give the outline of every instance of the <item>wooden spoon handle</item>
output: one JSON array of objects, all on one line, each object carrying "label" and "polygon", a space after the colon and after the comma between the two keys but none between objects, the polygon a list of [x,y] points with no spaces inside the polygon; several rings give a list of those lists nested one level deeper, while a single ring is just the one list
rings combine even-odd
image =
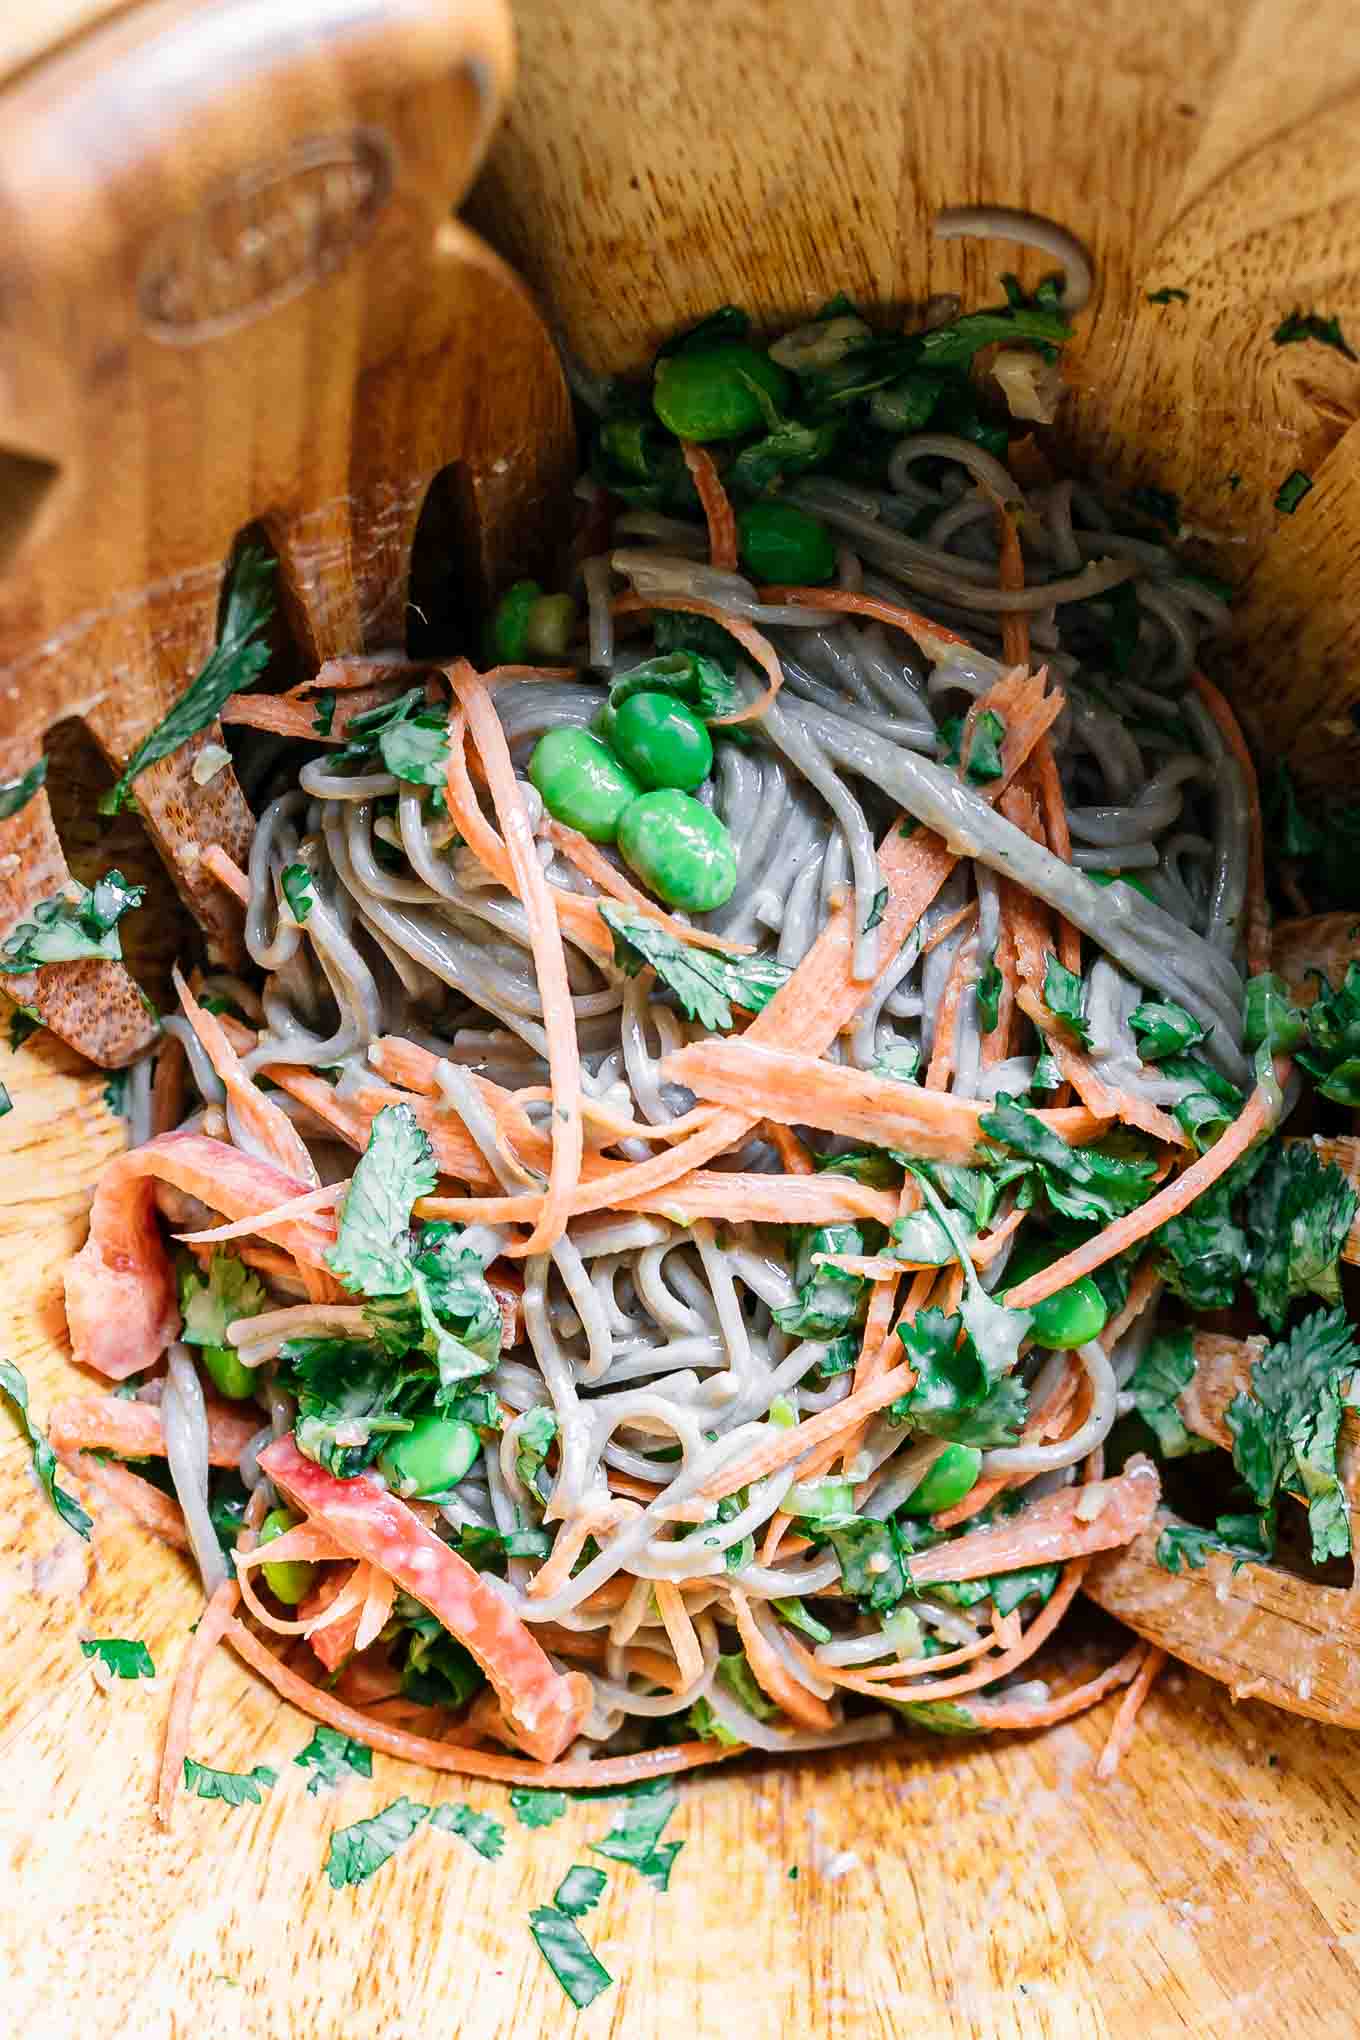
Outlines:
[{"label": "wooden spoon handle", "polygon": [[[481,158],[510,77],[512,44],[503,0],[400,0],[372,9],[347,0],[217,0],[209,7],[157,0],[118,14],[0,88],[0,195],[11,284],[0,298],[0,783],[26,771],[54,721],[79,715],[117,769],[180,693],[212,647],[224,567],[243,532],[260,532],[279,554],[281,607],[303,660],[403,641],[412,543],[433,484],[470,608],[511,559],[535,554],[550,500],[571,471],[569,410],[549,336],[513,276],[450,216]],[[192,769],[217,724],[138,777],[136,797],[167,867],[224,960],[240,956],[240,908],[199,867],[200,848],[214,841],[241,859],[252,821],[229,767],[200,785]],[[149,1024],[115,966],[52,966],[17,988],[65,1038],[108,1064],[125,1061],[150,1039]],[[61,882],[66,870],[43,794],[0,829],[0,940]]]}]

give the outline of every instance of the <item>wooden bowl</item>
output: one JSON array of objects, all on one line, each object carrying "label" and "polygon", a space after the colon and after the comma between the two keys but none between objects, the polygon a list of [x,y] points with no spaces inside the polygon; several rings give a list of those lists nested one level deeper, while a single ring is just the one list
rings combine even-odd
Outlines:
[{"label": "wooden bowl", "polygon": [[[505,1854],[488,1865],[449,1835],[423,1834],[366,1886],[333,1892],[320,1874],[328,1832],[395,1799],[447,1796],[449,1782],[376,1758],[372,1783],[310,1798],[293,1760],[310,1728],[224,1655],[210,1671],[195,1730],[195,1754],[222,1767],[275,1766],[280,1782],[259,1809],[184,1802],[171,1836],[153,1829],[147,1806],[169,1681],[200,1599],[186,1564],[111,1511],[87,1547],[65,1532],[29,1479],[27,1453],[6,1426],[0,1468],[11,1529],[0,1575],[7,2028],[19,2034],[165,2040],[188,2031],[276,2040],[489,2040],[512,2033],[819,2035],[1080,2036],[1354,2031],[1360,1994],[1351,1742],[1173,1669],[1153,1693],[1132,1751],[1111,1787],[1091,1778],[1104,1712],[1030,1740],[905,1742],[888,1753],[735,1769],[686,1782],[673,1829],[686,1843],[665,1896],[620,1869],[588,1926],[617,1986],[576,2016],[532,1948],[527,1917],[608,1823],[590,1802],[540,1832],[515,1826],[498,1789],[470,1784],[462,1796],[509,1822]],[[1007,248],[931,241],[931,216],[944,204],[1017,204],[1064,220],[1093,251],[1098,286],[1071,357],[1075,386],[1064,425],[1075,457],[1099,474],[1178,490],[1191,523],[1224,534],[1219,566],[1243,587],[1226,674],[1240,704],[1308,774],[1344,783],[1355,778],[1360,369],[1318,348],[1275,349],[1270,332],[1298,306],[1360,331],[1360,46],[1345,2],[1080,7],[1007,0],[977,10],[876,0],[521,0],[519,89],[468,214],[537,288],[566,339],[595,367],[635,365],[663,331],[728,298],[773,319],[803,312],[838,289],[889,306],[950,289],[986,302],[1001,266],[1034,278],[1044,265]],[[0,1132],[0,1258],[9,1356],[26,1371],[40,1415],[68,1380],[59,1271],[82,1237],[91,1182],[124,1138],[100,1077],[41,1035],[0,1065],[16,1105]],[[93,848],[90,753],[72,733],[55,750],[57,820],[78,875],[95,861],[153,875],[135,824]],[[0,75],[117,7],[117,0],[15,8],[0,23]],[[154,1683],[99,1689],[77,1640],[118,1634],[144,1637],[160,1671]],[[129,945],[132,968],[155,993],[188,926],[169,903]],[[1292,519],[1272,508],[1279,482],[1300,467],[1316,484]]]}]

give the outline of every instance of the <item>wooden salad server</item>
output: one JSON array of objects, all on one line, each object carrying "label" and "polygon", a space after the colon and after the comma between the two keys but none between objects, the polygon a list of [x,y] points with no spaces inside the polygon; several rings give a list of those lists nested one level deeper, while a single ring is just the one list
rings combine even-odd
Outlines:
[{"label": "wooden salad server", "polygon": [[[185,689],[214,646],[225,571],[243,534],[259,535],[278,554],[278,607],[304,661],[404,644],[412,544],[425,505],[466,583],[452,607],[472,614],[500,579],[540,554],[551,506],[569,487],[575,461],[567,395],[549,334],[514,275],[451,214],[478,166],[510,83],[513,43],[500,0],[390,0],[374,9],[343,0],[148,1],[123,8],[12,72],[0,90],[0,811],[0,912],[0,946],[70,879],[43,790],[17,805],[53,724],[78,717],[117,771]],[[215,721],[135,780],[135,797],[167,869],[222,960],[240,957],[240,908],[198,864],[208,843],[244,858],[252,819],[229,765],[201,784],[194,763],[222,735]],[[67,1042],[106,1067],[126,1064],[153,1039],[154,1022],[121,962],[85,959],[0,981]]]}]

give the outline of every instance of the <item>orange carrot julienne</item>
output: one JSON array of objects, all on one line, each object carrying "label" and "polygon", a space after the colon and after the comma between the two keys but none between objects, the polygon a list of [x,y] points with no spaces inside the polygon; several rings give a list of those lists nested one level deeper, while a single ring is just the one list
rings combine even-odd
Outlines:
[{"label": "orange carrot julienne", "polygon": [[768,639],[744,618],[736,617],[719,606],[696,597],[672,595],[625,595],[615,599],[610,608],[616,616],[659,609],[703,616],[717,623],[739,642],[765,674],[768,684],[766,690],[752,702],[737,711],[712,719],[711,727],[739,724],[758,719],[774,701],[784,681],[778,657]]},{"label": "orange carrot julienne", "polygon": [[800,585],[761,586],[757,592],[762,604],[793,604],[851,615],[882,622],[906,632],[933,658],[932,646],[944,649],[953,646],[976,650],[969,640],[898,603],[852,591]]},{"label": "orange carrot julienne", "polygon": [[972,983],[972,944],[965,938],[955,953],[936,1020],[936,1032],[931,1056],[924,1080],[924,1090],[933,1092],[945,1090],[953,1074],[959,1011],[965,989]]},{"label": "orange carrot julienne", "polygon": [[219,844],[210,844],[202,848],[199,861],[201,865],[243,904],[249,904],[251,890],[247,875]]},{"label": "orange carrot julienne", "polygon": [[682,440],[681,448],[686,465],[695,483],[708,525],[710,561],[714,568],[730,572],[736,569],[738,557],[737,530],[735,515],[713,459],[704,446]]},{"label": "orange carrot julienne", "polygon": [[916,1370],[904,1363],[890,1370],[863,1390],[857,1391],[840,1403],[770,1440],[762,1440],[747,1456],[716,1471],[694,1492],[704,1499],[716,1501],[803,1458],[812,1449],[856,1425],[862,1417],[874,1414],[916,1384]]},{"label": "orange carrot julienne", "polygon": [[200,1006],[176,966],[171,973],[185,1016],[258,1151],[262,1148],[269,1159],[280,1169],[314,1188],[322,1187],[312,1156],[290,1118],[250,1079],[217,1016]]},{"label": "orange carrot julienne", "polygon": [[1151,1688],[1167,1661],[1165,1649],[1148,1644],[1136,1675],[1126,1692],[1096,1767],[1096,1777],[1104,1782],[1114,1775],[1133,1738],[1138,1716]]},{"label": "orange carrot julienne", "polygon": [[533,834],[503,728],[486,687],[465,660],[447,668],[449,680],[487,771],[497,816],[511,864],[515,891],[524,909],[542,1006],[553,1100],[552,1156],[542,1210],[528,1242],[505,1248],[509,1255],[545,1253],[565,1230],[572,1191],[579,1181],[584,1148],[579,1047],[561,930],[548,884],[536,853]]},{"label": "orange carrot julienne", "polygon": [[[1136,1210],[1122,1216],[1098,1234],[1010,1291],[1007,1300],[1012,1309],[1028,1309],[1101,1266],[1181,1213],[1228,1170],[1271,1125],[1274,1107],[1271,1088],[1258,1084],[1235,1122],[1204,1155]],[[1274,1065],[1276,1084],[1286,1081],[1291,1065],[1286,1058],[1277,1058]]]},{"label": "orange carrot julienne", "polygon": [[745,1594],[735,1586],[729,1588],[728,1596],[747,1661],[758,1684],[770,1700],[803,1729],[825,1732],[835,1726],[835,1718],[827,1704],[793,1676],[755,1620]]},{"label": "orange carrot julienne", "polygon": [[157,1816],[162,1826],[169,1826],[190,1734],[193,1703],[205,1667],[232,1622],[240,1590],[235,1578],[223,1581],[209,1599],[176,1674],[167,1724],[156,1801]]}]

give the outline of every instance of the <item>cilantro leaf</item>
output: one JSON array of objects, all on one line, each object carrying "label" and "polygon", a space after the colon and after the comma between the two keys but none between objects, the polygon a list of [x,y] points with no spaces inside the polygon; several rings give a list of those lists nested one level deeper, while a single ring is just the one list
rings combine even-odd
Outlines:
[{"label": "cilantro leaf", "polygon": [[1050,1203],[1064,1216],[1103,1225],[1139,1206],[1151,1195],[1156,1164],[1138,1154],[1132,1142],[1122,1144],[1127,1152],[1101,1146],[1074,1148],[1004,1093],[999,1095],[992,1110],[979,1119],[981,1131],[1034,1163]]},{"label": "cilantro leaf", "polygon": [[[511,1790],[510,1805],[521,1825],[531,1828],[545,1827],[554,1823],[565,1814],[567,1807],[566,1794],[561,1791],[545,1789],[518,1787]],[[603,1884],[603,1873],[599,1874]]]},{"label": "cilantro leaf", "polygon": [[308,866],[302,863],[293,863],[283,868],[279,878],[287,905],[295,922],[300,926],[305,923],[315,902],[312,890],[312,874]]},{"label": "cilantro leaf", "polygon": [[1186,1522],[1175,1522],[1164,1526],[1159,1535],[1155,1551],[1156,1562],[1172,1574],[1180,1574],[1183,1565],[1190,1570],[1201,1570],[1210,1552],[1220,1551],[1230,1554],[1240,1562],[1261,1560],[1270,1557],[1274,1543],[1263,1534],[1262,1520],[1254,1516],[1224,1515],[1217,1518],[1215,1529],[1211,1531]]},{"label": "cilantro leaf", "polygon": [[1061,1575],[1061,1568],[1057,1563],[1017,1569],[1010,1572],[989,1577],[985,1582],[998,1615],[1005,1617],[1031,1598],[1037,1597],[1041,1606],[1047,1603],[1056,1589]]},{"label": "cilantro leaf", "polygon": [[362,1883],[384,1865],[430,1815],[430,1808],[403,1796],[375,1815],[333,1832],[330,1837],[325,1869],[330,1884],[336,1889]]},{"label": "cilantro leaf", "polygon": [[213,1251],[206,1278],[192,1262],[181,1269],[179,1297],[184,1323],[180,1336],[183,1343],[195,1345],[227,1345],[229,1326],[238,1319],[254,1317],[269,1307],[261,1278],[234,1254],[226,1251]]},{"label": "cilantro leaf", "polygon": [[727,1655],[720,1655],[717,1661],[717,1676],[743,1708],[758,1720],[767,1720],[779,1710],[760,1687],[743,1651]]},{"label": "cilantro leaf", "polygon": [[1292,515],[1302,501],[1314,486],[1313,479],[1302,470],[1294,469],[1281,484],[1274,499],[1274,507],[1282,514]]},{"label": "cilantro leaf", "polygon": [[140,905],[146,888],[131,884],[114,868],[89,889],[70,879],[64,892],[34,907],[32,921],[18,924],[0,948],[0,975],[22,975],[45,964],[95,958],[120,961],[122,954],[118,923],[123,914]]},{"label": "cilantro leaf", "polygon": [[844,430],[845,419],[834,415],[811,421],[782,417],[775,410],[765,436],[741,449],[724,476],[730,493],[753,495],[765,494],[772,484],[789,475],[802,473],[825,462],[833,454]]},{"label": "cilantro leaf", "polygon": [[957,1735],[983,1733],[987,1727],[966,1706],[957,1702],[945,1701],[910,1703],[889,1701],[890,1705],[915,1725],[940,1735]]},{"label": "cilantro leaf", "polygon": [[[608,715],[615,714],[625,701],[641,691],[671,693],[692,709],[702,722],[709,723],[740,708],[742,700],[734,679],[717,660],[695,650],[678,649],[641,662],[611,682],[607,707]],[[708,619],[688,618],[688,622],[702,622]]]},{"label": "cilantro leaf", "polygon": [[1044,1002],[1055,1017],[1063,1022],[1085,1050],[1090,1048],[1092,1040],[1085,1016],[1086,983],[1080,976],[1068,970],[1053,953],[1048,952],[1045,962]]},{"label": "cilantro leaf", "polygon": [[1346,1556],[1349,1551],[1349,1515],[1336,1464],[1343,1392],[1360,1360],[1360,1350],[1342,1307],[1312,1313],[1252,1363],[1250,1393],[1240,1390],[1227,1409],[1226,1422],[1234,1438],[1233,1461],[1261,1511],[1270,1512],[1281,1485],[1302,1493],[1308,1502],[1314,1560]]},{"label": "cilantro leaf", "polygon": [[666,1892],[673,1861],[683,1844],[677,1841],[661,1846],[660,1837],[679,1802],[668,1781],[657,1792],[632,1798],[617,1812],[605,1839],[590,1846],[592,1852],[630,1865],[659,1891]]},{"label": "cilantro leaf", "polygon": [[433,1616],[423,1613],[413,1625],[406,1663],[401,1672],[402,1695],[423,1704],[458,1709],[484,1687],[485,1677],[473,1656]]},{"label": "cilantro leaf", "polygon": [[614,936],[614,963],[632,977],[647,965],[654,969],[662,983],[675,994],[683,1012],[710,1032],[728,1031],[733,1023],[730,1003],[759,1013],[790,976],[790,968],[770,958],[730,956],[721,952],[701,949],[682,942],[644,914],[607,900],[599,902],[599,911]]},{"label": "cilantro leaf", "polygon": [[155,1666],[146,1645],[141,1640],[113,1639],[82,1640],[80,1647],[83,1657],[97,1659],[113,1674],[124,1681],[156,1677]]},{"label": "cilantro leaf", "polygon": [[888,1407],[892,1421],[909,1423],[913,1428],[958,1443],[984,1447],[1014,1444],[1027,1411],[1027,1393],[1022,1383],[1007,1374],[993,1380],[984,1367],[972,1338],[965,1332],[962,1317],[930,1308],[918,1312],[914,1320],[898,1326],[898,1335],[919,1377],[912,1388]]},{"label": "cilantro leaf", "polygon": [[265,634],[274,610],[272,583],[275,563],[259,548],[247,548],[241,555],[234,572],[217,645],[198,675],[158,724],[135,749],[115,787],[98,802],[100,814],[117,815],[124,804],[134,781],[148,766],[173,753],[214,720],[229,698],[257,678],[271,656]]},{"label": "cilantro leaf", "polygon": [[1298,1050],[1297,1060],[1314,1078],[1320,1095],[1347,1107],[1360,1107],[1360,965],[1351,962],[1340,988],[1334,991],[1329,981],[1320,977],[1318,996],[1304,1016],[1308,1046]]},{"label": "cilantro leaf", "polygon": [[689,1710],[685,1719],[696,1735],[704,1740],[715,1741],[730,1747],[740,1746],[741,1738],[727,1727],[717,1716],[706,1698],[700,1698]]},{"label": "cilantro leaf", "polygon": [[47,772],[47,759],[43,757],[25,773],[13,779],[0,782],[0,821],[8,820],[20,812],[44,785]]},{"label": "cilantro leaf", "polygon": [[183,1765],[183,1782],[187,1791],[203,1800],[218,1800],[231,1807],[238,1807],[244,1804],[261,1804],[266,1791],[276,1783],[277,1773],[267,1766],[257,1765],[248,1773],[239,1773],[207,1767],[186,1756]]},{"label": "cilantro leaf", "polygon": [[558,1419],[548,1406],[537,1406],[528,1413],[521,1422],[516,1439],[516,1473],[525,1487],[541,1499],[540,1476],[547,1454],[558,1432]]},{"label": "cilantro leaf", "polygon": [[889,896],[889,888],[885,885],[876,892],[865,920],[862,932],[867,934],[877,928],[882,923]]},{"label": "cilantro leaf", "polygon": [[323,1257],[346,1288],[373,1296],[401,1295],[412,1285],[408,1232],[415,1199],[433,1193],[438,1178],[430,1142],[408,1105],[381,1108],[372,1122],[367,1146],[358,1163],[342,1205],[337,1243]]},{"label": "cilantro leaf", "polygon": [[312,698],[312,705],[314,709],[313,730],[320,737],[329,738],[332,734],[337,695],[334,690],[322,690]]},{"label": "cilantro leaf", "polygon": [[820,1644],[832,1641],[832,1632],[808,1612],[803,1602],[796,1597],[773,1601],[774,1610],[787,1622]]},{"label": "cilantro leaf", "polygon": [[920,1051],[917,1045],[910,1043],[893,1045],[878,1056],[872,1067],[872,1075],[903,1082],[914,1082],[920,1060]]},{"label": "cilantro leaf", "polygon": [[1167,1076],[1180,1079],[1190,1086],[1172,1106],[1173,1115],[1200,1152],[1205,1151],[1239,1116],[1245,1102],[1242,1092],[1203,1058],[1196,1055],[1167,1054],[1161,1061],[1160,1069]]},{"label": "cilantro leaf", "polygon": [[296,1443],[301,1451],[339,1479],[353,1478],[376,1458],[388,1434],[410,1430],[415,1409],[429,1393],[430,1376],[422,1355],[417,1368],[397,1367],[379,1346],[342,1339],[292,1339],[279,1351],[280,1379],[297,1397]]},{"label": "cilantro leaf", "polygon": [[372,1750],[366,1745],[325,1724],[318,1724],[309,1742],[293,1760],[295,1764],[311,1771],[307,1787],[308,1794],[314,1796],[323,1788],[337,1788],[350,1777],[372,1778]]},{"label": "cilantro leaf", "polygon": [[495,1860],[502,1852],[505,1836],[504,1826],[490,1816],[476,1811],[465,1804],[446,1802],[435,1806],[430,1813],[430,1826],[456,1835],[467,1842],[485,1860]]},{"label": "cilantro leaf", "polygon": [[558,1911],[572,1919],[581,1917],[596,1905],[606,1886],[606,1873],[591,1866],[576,1865],[569,1870],[554,1894],[553,1902]]},{"label": "cilantro leaf", "polygon": [[530,1930],[540,1952],[570,2000],[581,2009],[587,2006],[613,1983],[613,1978],[599,1961],[570,1917],[552,1907],[540,1906],[531,1911]]},{"label": "cilantro leaf", "polygon": [[1246,984],[1243,1006],[1243,1039],[1248,1050],[1266,1044],[1271,1054],[1292,1054],[1307,1040],[1308,1030],[1305,1016],[1290,1001],[1288,988],[1283,979],[1272,971],[1253,976]]},{"label": "cilantro leaf", "polygon": [[387,770],[399,779],[412,784],[436,787],[444,786],[449,756],[447,713],[433,710],[423,710],[413,715],[391,722],[378,735],[378,747]]},{"label": "cilantro leaf", "polygon": [[34,1470],[54,1507],[63,1520],[82,1537],[88,1540],[93,1520],[72,1496],[58,1484],[56,1457],[45,1436],[32,1420],[29,1413],[27,1381],[21,1371],[11,1362],[0,1359],[0,1393],[11,1399],[19,1414],[20,1424],[30,1444]]},{"label": "cilantro leaf", "polygon": [[1129,1014],[1129,1026],[1139,1039],[1139,1053],[1144,1061],[1157,1061],[1171,1054],[1182,1054],[1207,1039],[1207,1030],[1182,1007],[1172,1002],[1142,1002]]},{"label": "cilantro leaf", "polygon": [[[1001,752],[1006,733],[1005,721],[994,711],[987,710],[975,719],[972,727],[964,776],[973,783],[984,784],[1002,777],[1005,770]],[[939,732],[942,744],[941,762],[958,768],[961,763],[961,747],[966,733],[966,718],[953,717],[941,724]]]},{"label": "cilantro leaf", "polygon": [[9,1046],[12,1053],[17,1053],[34,1034],[43,1030],[44,1023],[35,1011],[19,1004],[10,1014],[9,1025]]},{"label": "cilantro leaf", "polygon": [[1160,1334],[1151,1341],[1127,1386],[1134,1406],[1156,1436],[1160,1452],[1169,1459],[1214,1449],[1211,1442],[1190,1433],[1177,1407],[1177,1399],[1193,1378],[1196,1366],[1192,1335],[1188,1328]]},{"label": "cilantro leaf", "polygon": [[1273,1142],[1249,1189],[1244,1210],[1244,1226],[1252,1245],[1248,1277],[1264,1319],[1278,1330],[1292,1299],[1313,1292],[1330,1304],[1339,1301],[1338,1259],[1357,1210],[1357,1197],[1341,1170],[1322,1160],[1311,1144]]},{"label": "cilantro leaf", "polygon": [[863,1277],[819,1264],[818,1255],[861,1255],[864,1251],[863,1235],[857,1225],[847,1223],[799,1230],[793,1280],[798,1294],[794,1304],[775,1307],[772,1314],[781,1331],[800,1338],[830,1338],[845,1331],[858,1315],[867,1288]]},{"label": "cilantro leaf", "polygon": [[999,1025],[999,1006],[1003,983],[1002,975],[993,954],[988,957],[986,966],[975,985],[975,994],[981,1030],[984,1034],[991,1034]]},{"label": "cilantro leaf", "polygon": [[1324,317],[1314,312],[1304,314],[1300,308],[1285,318],[1271,336],[1276,346],[1313,341],[1338,351],[1349,361],[1354,362],[1360,359],[1345,340],[1337,316]]},{"label": "cilantro leaf", "polygon": [[851,1516],[804,1523],[805,1532],[815,1531],[816,1541],[831,1544],[840,1565],[844,1590],[871,1611],[884,1612],[896,1606],[911,1588],[900,1526],[891,1520]]},{"label": "cilantro leaf", "polygon": [[13,1109],[13,1102],[7,1087],[0,1082],[0,1117],[7,1116]]}]

